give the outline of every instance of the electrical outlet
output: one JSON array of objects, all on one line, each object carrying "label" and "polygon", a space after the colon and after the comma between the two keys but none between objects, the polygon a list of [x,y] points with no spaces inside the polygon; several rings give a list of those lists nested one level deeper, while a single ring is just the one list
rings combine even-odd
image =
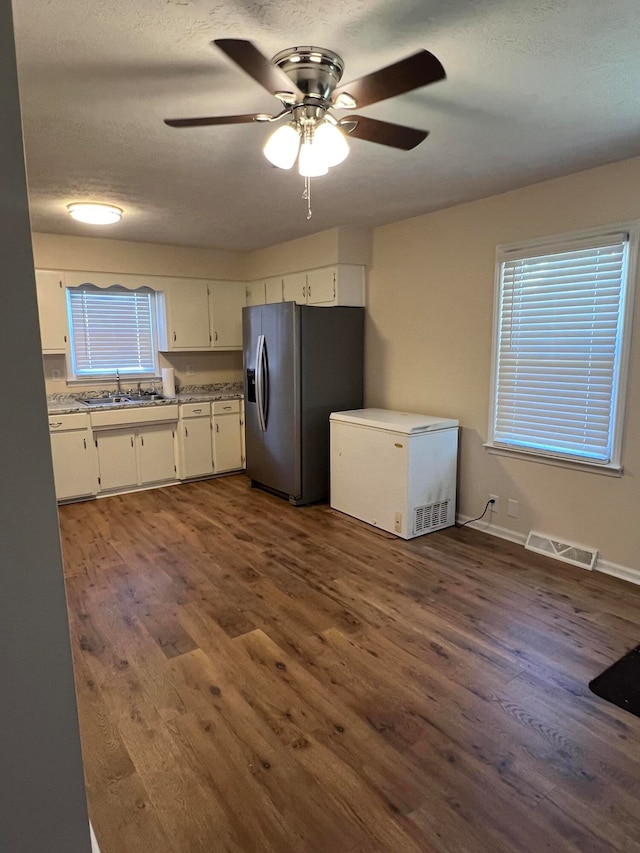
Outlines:
[{"label": "electrical outlet", "polygon": [[513,499],[509,499],[507,509],[507,515],[513,518],[517,518],[519,513],[519,504],[518,500]]},{"label": "electrical outlet", "polygon": [[402,520],[402,514],[397,512],[395,514],[394,529],[396,533],[400,533],[401,532]]},{"label": "electrical outlet", "polygon": [[498,511],[499,497],[494,494],[490,494],[488,499],[495,502],[489,506],[489,510],[493,513],[497,513]]},{"label": "electrical outlet", "polygon": [[195,373],[195,369],[193,365],[194,364],[187,364],[186,367],[186,374],[189,375],[194,375]]}]

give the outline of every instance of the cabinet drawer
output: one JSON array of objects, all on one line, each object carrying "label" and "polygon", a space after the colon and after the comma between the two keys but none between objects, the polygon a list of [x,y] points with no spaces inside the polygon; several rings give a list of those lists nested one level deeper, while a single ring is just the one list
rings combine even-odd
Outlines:
[{"label": "cabinet drawer", "polygon": [[230,400],[226,400],[216,401],[212,403],[212,411],[214,415],[233,413],[239,413],[240,409],[240,399],[232,399]]},{"label": "cabinet drawer", "polygon": [[89,419],[89,413],[74,413],[58,415],[53,414],[49,414],[48,418],[50,431],[55,432],[70,430],[82,430],[89,429],[90,424]]},{"label": "cabinet drawer", "polygon": [[179,408],[180,412],[180,419],[196,417],[210,416],[211,412],[211,406],[210,402],[202,402],[198,403],[189,403],[181,404]]}]

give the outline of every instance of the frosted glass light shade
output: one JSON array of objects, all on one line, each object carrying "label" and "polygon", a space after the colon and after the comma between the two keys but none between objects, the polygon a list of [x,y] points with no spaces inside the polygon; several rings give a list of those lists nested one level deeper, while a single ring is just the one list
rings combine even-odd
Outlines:
[{"label": "frosted glass light shade", "polygon": [[332,167],[344,161],[349,153],[349,145],[342,131],[338,129],[335,125],[325,121],[316,128],[314,134],[314,145],[320,146],[328,167]]},{"label": "frosted glass light shade", "polygon": [[298,160],[298,166],[300,175],[307,177],[317,177],[327,174],[328,170],[328,166],[322,146],[316,145],[315,138],[312,140],[304,140],[300,148],[300,152]]},{"label": "frosted glass light shade", "polygon": [[272,134],[268,138],[263,148],[263,152],[266,158],[275,166],[282,169],[290,169],[295,162],[300,146],[300,137],[296,128],[291,123],[280,127]]},{"label": "frosted glass light shade", "polygon": [[78,221],[94,225],[114,224],[120,220],[123,212],[121,208],[111,205],[99,203],[74,203],[68,205],[67,208],[71,216]]}]

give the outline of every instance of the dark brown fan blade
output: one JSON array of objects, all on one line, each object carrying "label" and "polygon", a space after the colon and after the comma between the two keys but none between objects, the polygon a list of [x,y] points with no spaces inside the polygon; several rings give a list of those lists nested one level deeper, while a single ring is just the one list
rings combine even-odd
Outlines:
[{"label": "dark brown fan blade", "polygon": [[274,96],[280,93],[290,93],[295,100],[302,100],[303,95],[286,74],[268,60],[250,41],[234,39],[216,39],[213,43],[243,70],[264,88]]},{"label": "dark brown fan blade", "polygon": [[439,60],[427,50],[423,50],[400,61],[334,90],[332,100],[334,104],[341,93],[350,95],[355,99],[357,108],[361,108],[424,86],[445,78],[446,74]]},{"label": "dark brown fan blade", "polygon": [[[420,130],[357,115],[350,115],[340,120],[339,125],[346,131],[348,136],[357,138],[405,150],[411,150],[423,141],[428,135],[428,131]],[[353,129],[349,130],[348,126],[354,124]]]},{"label": "dark brown fan blade", "polygon": [[176,119],[165,119],[164,123],[172,127],[190,127],[244,123],[259,121],[258,117],[263,114],[246,114],[240,115]]}]

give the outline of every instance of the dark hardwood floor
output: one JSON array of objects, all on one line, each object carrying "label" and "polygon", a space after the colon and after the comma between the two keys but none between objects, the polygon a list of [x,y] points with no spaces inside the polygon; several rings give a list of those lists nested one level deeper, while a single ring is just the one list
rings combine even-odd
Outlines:
[{"label": "dark hardwood floor", "polygon": [[299,508],[249,487],[243,475],[60,507],[60,513],[90,815],[103,853],[542,853],[640,850],[640,720],[589,693],[588,681],[639,641],[640,588],[552,561],[467,528],[434,533],[409,543],[374,531],[323,506]]}]

